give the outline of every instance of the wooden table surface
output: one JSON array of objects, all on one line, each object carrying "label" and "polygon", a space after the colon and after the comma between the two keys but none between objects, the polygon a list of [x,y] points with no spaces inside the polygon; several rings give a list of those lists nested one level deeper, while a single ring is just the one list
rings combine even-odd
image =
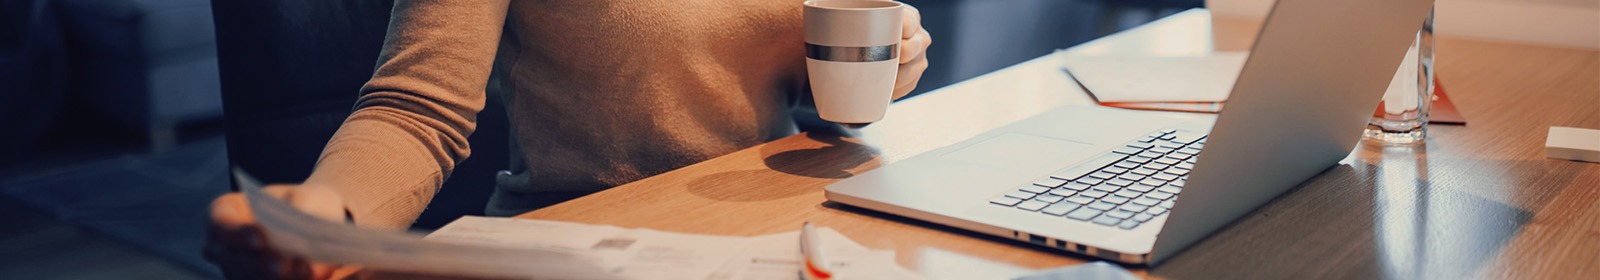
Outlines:
[{"label": "wooden table surface", "polygon": [[[1140,276],[1156,278],[1579,278],[1600,276],[1600,164],[1544,159],[1543,143],[1548,126],[1600,128],[1600,52],[1446,37],[1437,42],[1437,72],[1470,125],[1433,125],[1426,145],[1410,148],[1362,144],[1348,159],[1216,233],[1160,266],[1129,268]],[[1059,68],[1054,55],[1049,55],[893,105],[886,120],[859,131],[803,134],[785,138],[530,213],[518,217],[603,224],[705,234],[754,235],[796,230],[804,220],[831,227],[872,248],[897,250],[900,263],[910,268],[927,270],[931,251],[1035,269],[1091,262],[1092,258],[1037,249],[1021,243],[824,201],[822,189],[830,183],[970,137],[989,129],[1061,106],[1090,104],[1088,98]],[[1248,21],[1213,19],[1203,10],[1193,10],[1069,49],[1064,53],[1099,54],[1194,55],[1247,48],[1255,26]]]}]

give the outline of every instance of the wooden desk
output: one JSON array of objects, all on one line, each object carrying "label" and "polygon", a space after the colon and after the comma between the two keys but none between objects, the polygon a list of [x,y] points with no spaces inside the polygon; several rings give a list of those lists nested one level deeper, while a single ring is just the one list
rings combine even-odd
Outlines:
[{"label": "wooden desk", "polygon": [[[1346,163],[1330,169],[1158,267],[1133,269],[1146,277],[1221,278],[1556,278],[1600,275],[1600,164],[1543,159],[1542,144],[1548,125],[1600,128],[1600,52],[1452,38],[1438,39],[1438,72],[1471,125],[1434,125],[1427,145],[1414,149],[1361,146]],[[926,247],[1034,269],[1094,261],[1085,257],[1036,249],[1021,243],[826,202],[821,189],[832,182],[976,135],[982,131],[1064,105],[1090,103],[1085,94],[1046,56],[894,105],[887,119],[850,136],[819,133],[791,136],[518,217],[583,222],[706,234],[753,235],[795,230],[804,220],[835,228],[870,247],[897,250],[901,263],[915,269]],[[1167,55],[1195,55],[1247,46],[1251,24],[1218,20],[1216,42],[1212,42],[1210,17],[1204,10],[1194,10],[1070,49],[1078,53],[1133,53]]]}]

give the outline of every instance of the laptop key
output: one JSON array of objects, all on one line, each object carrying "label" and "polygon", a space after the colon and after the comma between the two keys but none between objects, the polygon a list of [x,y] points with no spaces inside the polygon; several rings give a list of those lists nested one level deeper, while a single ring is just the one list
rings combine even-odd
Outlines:
[{"label": "laptop key", "polygon": [[1137,163],[1126,161],[1121,161],[1113,165],[1114,166],[1120,168],[1128,169],[1132,170],[1141,166]]},{"label": "laptop key", "polygon": [[1066,198],[1064,203],[1083,204],[1088,204],[1094,202],[1097,198],[1079,195],[1078,196],[1074,196]]},{"label": "laptop key", "polygon": [[1175,186],[1181,188],[1186,184],[1186,180],[1177,180],[1169,183],[1170,185]]},{"label": "laptop key", "polygon": [[1043,213],[1056,216],[1061,216],[1067,214],[1067,213],[1080,207],[1081,206],[1077,204],[1065,203],[1057,203],[1042,209],[1040,212]]},{"label": "laptop key", "polygon": [[1114,226],[1122,222],[1122,219],[1115,218],[1107,216],[1102,215],[1102,216],[1094,218],[1092,222],[1097,224],[1109,226]]},{"label": "laptop key", "polygon": [[1134,174],[1146,176],[1153,175],[1159,171],[1159,170],[1146,167],[1139,167],[1141,168],[1131,170],[1129,173]]},{"label": "laptop key", "polygon": [[1153,175],[1150,177],[1153,178],[1158,179],[1164,181],[1172,181],[1178,179],[1177,175],[1168,174],[1164,173],[1163,174],[1159,174]]},{"label": "laptop key", "polygon": [[1112,166],[1110,166],[1103,168],[1102,171],[1111,173],[1118,174],[1126,173],[1129,169]]},{"label": "laptop key", "polygon": [[1068,213],[1066,217],[1073,219],[1087,221],[1100,215],[1104,211],[1084,207]]},{"label": "laptop key", "polygon": [[1150,164],[1145,164],[1144,167],[1150,169],[1159,170],[1167,169],[1171,166],[1169,165],[1157,163],[1148,163]]},{"label": "laptop key", "polygon": [[1118,179],[1128,181],[1128,184],[1132,184],[1132,182],[1138,181],[1144,179],[1147,175],[1143,175],[1131,173],[1127,173],[1125,174],[1119,175]]},{"label": "laptop key", "polygon": [[1135,181],[1125,179],[1121,178],[1109,180],[1104,185],[1111,185],[1120,187],[1124,187],[1135,183]]},{"label": "laptop key", "polygon": [[1063,180],[1059,179],[1046,177],[1033,182],[1033,185],[1045,187],[1050,188],[1058,187],[1068,182],[1067,180]]},{"label": "laptop key", "polygon": [[1150,162],[1153,158],[1148,157],[1136,156],[1132,156],[1127,159],[1128,161],[1137,163],[1141,164],[1145,164]]},{"label": "laptop key", "polygon": [[1071,190],[1076,191],[1081,191],[1089,188],[1093,185],[1080,182],[1073,182],[1062,186],[1062,188]]},{"label": "laptop key", "polygon": [[1125,229],[1132,229],[1136,227],[1141,224],[1141,222],[1133,220],[1125,220],[1123,221],[1117,225],[1118,228]]},{"label": "laptop key", "polygon": [[1047,192],[1050,188],[1043,187],[1032,185],[1026,185],[1028,186],[1023,186],[1018,189],[1025,192],[1033,193],[1037,194],[1038,193],[1042,193]]},{"label": "laptop key", "polygon": [[1153,215],[1145,213],[1140,213],[1135,215],[1132,219],[1133,220],[1140,222],[1147,222],[1155,217]]},{"label": "laptop key", "polygon": [[1170,209],[1165,207],[1155,206],[1157,207],[1151,207],[1150,209],[1146,210],[1146,213],[1149,213],[1153,215],[1160,215],[1165,213]]},{"label": "laptop key", "polygon": [[1003,196],[991,200],[990,203],[1005,206],[1012,206],[1018,204],[1023,200],[1007,196]]},{"label": "laptop key", "polygon": [[1161,140],[1172,140],[1176,138],[1176,136],[1171,134],[1168,134],[1157,138]]},{"label": "laptop key", "polygon": [[1176,142],[1188,143],[1192,143],[1201,139],[1204,135],[1193,133],[1183,132],[1180,132],[1169,135],[1174,137],[1171,139],[1164,139],[1169,140]]},{"label": "laptop key", "polygon": [[1087,177],[1085,177],[1081,178],[1075,182],[1079,182],[1090,185],[1095,185],[1103,183],[1105,181],[1102,179],[1094,178],[1085,176]]},{"label": "laptop key", "polygon": [[1024,200],[1033,198],[1036,194],[1023,191],[1012,191],[1004,196],[1012,197],[1020,199],[1024,199]]},{"label": "laptop key", "polygon": [[1156,190],[1158,191],[1166,193],[1176,194],[1180,193],[1182,189],[1179,187],[1174,186],[1170,184],[1166,185],[1159,188]]},{"label": "laptop key", "polygon": [[1166,128],[1159,131],[1159,132],[1163,134],[1169,134],[1177,132],[1177,130],[1172,128]]},{"label": "laptop key", "polygon": [[1124,211],[1128,211],[1137,213],[1138,212],[1143,212],[1149,208],[1149,206],[1146,206],[1134,204],[1124,204],[1118,208]]},{"label": "laptop key", "polygon": [[1161,202],[1161,200],[1154,199],[1146,197],[1139,197],[1134,199],[1131,203],[1140,205],[1149,206],[1155,206]]},{"label": "laptop key", "polygon": [[1162,172],[1164,173],[1171,174],[1177,176],[1181,176],[1189,174],[1190,170],[1176,169],[1169,169],[1171,170],[1166,170]]},{"label": "laptop key", "polygon": [[1173,200],[1168,200],[1166,201],[1160,202],[1158,206],[1164,207],[1167,208],[1171,208],[1173,207],[1175,203],[1174,204]]},{"label": "laptop key", "polygon": [[1055,203],[1060,201],[1064,199],[1065,197],[1057,195],[1049,194],[1042,194],[1034,198],[1036,200],[1043,201],[1049,203]]},{"label": "laptop key", "polygon": [[1132,199],[1124,197],[1116,196],[1106,196],[1108,197],[1101,198],[1100,201],[1116,204],[1122,204],[1126,203]]},{"label": "laptop key", "polygon": [[1177,150],[1183,148],[1187,143],[1183,143],[1167,141],[1165,142],[1158,142],[1158,147],[1165,148],[1173,150]]},{"label": "laptop key", "polygon": [[1119,154],[1130,155],[1139,153],[1143,151],[1143,149],[1131,147],[1125,147],[1120,147],[1112,150],[1111,152]]},{"label": "laptop key", "polygon": [[1140,153],[1143,155],[1146,153],[1153,153],[1166,154],[1174,151],[1174,149],[1163,146],[1159,147],[1156,147],[1148,150],[1144,153]]},{"label": "laptop key", "polygon": [[1139,182],[1142,185],[1155,186],[1159,186],[1163,185],[1168,184],[1168,181],[1155,178],[1151,177],[1153,178],[1148,178]]},{"label": "laptop key", "polygon": [[1135,143],[1130,143],[1124,146],[1127,147],[1135,148],[1143,150],[1144,149],[1148,149],[1154,147],[1154,144],[1149,143],[1133,142]]},{"label": "laptop key", "polygon": [[1076,194],[1078,192],[1070,189],[1062,188],[1056,188],[1058,189],[1053,189],[1046,193],[1053,195],[1065,197],[1070,197]]},{"label": "laptop key", "polygon": [[1128,211],[1120,210],[1113,210],[1106,213],[1105,212],[1105,216],[1107,216],[1119,219],[1127,219],[1132,217],[1136,213]]},{"label": "laptop key", "polygon": [[1136,156],[1140,157],[1151,158],[1159,158],[1163,156],[1165,154],[1162,152],[1156,152],[1155,149],[1151,149],[1153,150],[1146,151],[1136,155]]},{"label": "laptop key", "polygon": [[1181,160],[1174,159],[1168,158],[1160,158],[1152,160],[1157,163],[1170,165],[1177,164],[1181,162]]},{"label": "laptop key", "polygon": [[1114,193],[1114,195],[1119,196],[1130,198],[1136,198],[1142,196],[1142,193],[1136,191],[1124,189]]},{"label": "laptop key", "polygon": [[1147,136],[1145,136],[1135,141],[1143,143],[1149,143],[1155,141],[1156,139],[1155,137]]},{"label": "laptop key", "polygon": [[1094,186],[1094,190],[1106,192],[1115,192],[1121,190],[1121,187],[1114,185],[1107,183],[1109,184],[1103,184]]},{"label": "laptop key", "polygon": [[1087,207],[1092,209],[1104,211],[1114,209],[1118,205],[1106,202],[1100,201],[1088,204]]},{"label": "laptop key", "polygon": [[1150,185],[1140,184],[1136,184],[1138,185],[1133,185],[1126,188],[1126,189],[1140,192],[1145,193],[1147,193],[1155,189],[1156,187]]},{"label": "laptop key", "polygon": [[1113,173],[1103,171],[1099,171],[1088,175],[1089,178],[1093,178],[1100,179],[1104,180],[1114,178],[1118,175]]},{"label": "laptop key", "polygon": [[1169,158],[1177,160],[1183,160],[1188,158],[1188,156],[1183,154],[1177,153],[1170,153],[1172,154],[1167,154],[1163,157],[1165,158]]},{"label": "laptop key", "polygon": [[1111,218],[1105,214],[1101,214],[1098,218],[1091,219],[1091,222],[1094,222],[1094,224],[1099,224],[1099,226],[1110,226],[1114,227],[1118,224],[1122,224],[1122,219]]},{"label": "laptop key", "polygon": [[1110,193],[1102,191],[1094,190],[1087,190],[1079,193],[1080,196],[1085,196],[1090,197],[1097,198],[1103,197],[1109,194]]},{"label": "laptop key", "polygon": [[1037,211],[1049,205],[1049,203],[1043,201],[1035,200],[1030,200],[1019,203],[1016,208],[1029,211]]},{"label": "laptop key", "polygon": [[1145,195],[1145,197],[1147,197],[1160,200],[1165,200],[1170,198],[1174,196],[1174,195],[1170,193],[1158,192],[1150,192]]}]

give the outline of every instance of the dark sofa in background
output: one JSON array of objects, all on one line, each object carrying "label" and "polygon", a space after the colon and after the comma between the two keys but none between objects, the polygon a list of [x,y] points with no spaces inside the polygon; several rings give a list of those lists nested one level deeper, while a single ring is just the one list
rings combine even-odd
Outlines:
[{"label": "dark sofa in background", "polygon": [[216,120],[222,113],[218,84],[214,32],[211,27],[209,3],[204,0],[55,0],[67,38],[70,73],[69,91],[80,95],[85,104],[70,104],[73,110],[90,109],[100,111],[121,125],[144,131],[153,149],[160,151],[177,145],[177,129],[186,124]]}]

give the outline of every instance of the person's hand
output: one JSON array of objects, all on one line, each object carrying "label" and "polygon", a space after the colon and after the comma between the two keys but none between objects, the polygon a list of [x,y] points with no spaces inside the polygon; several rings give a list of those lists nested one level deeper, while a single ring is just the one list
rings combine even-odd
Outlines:
[{"label": "person's hand", "polygon": [[[264,235],[251,210],[244,195],[240,193],[229,193],[217,198],[211,206],[208,237],[204,252],[206,258],[221,268],[227,278],[233,279],[331,279],[339,267],[332,265],[312,262],[271,250]],[[275,185],[263,188],[264,192],[282,200],[311,215],[332,221],[344,222],[345,218],[345,206],[341,196],[329,188],[299,186]]]},{"label": "person's hand", "polygon": [[894,88],[893,99],[897,100],[912,92],[915,88],[928,66],[926,51],[932,42],[930,35],[922,26],[920,21],[921,17],[918,9],[909,5],[904,5],[902,39],[899,45],[900,49],[899,66]]}]

